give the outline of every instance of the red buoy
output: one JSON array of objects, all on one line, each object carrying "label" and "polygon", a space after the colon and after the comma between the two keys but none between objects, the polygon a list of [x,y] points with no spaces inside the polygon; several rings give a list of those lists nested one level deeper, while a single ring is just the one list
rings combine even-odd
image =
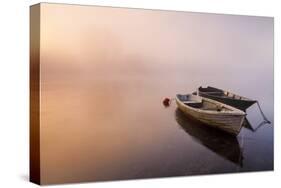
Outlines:
[{"label": "red buoy", "polygon": [[164,98],[163,103],[164,106],[167,107],[170,105],[171,100],[168,98]]}]

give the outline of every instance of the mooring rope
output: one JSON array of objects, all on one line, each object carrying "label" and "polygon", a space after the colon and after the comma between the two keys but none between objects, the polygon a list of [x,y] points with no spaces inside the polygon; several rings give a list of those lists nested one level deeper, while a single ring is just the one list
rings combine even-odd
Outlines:
[{"label": "mooring rope", "polygon": [[256,102],[261,113],[261,114],[266,122],[269,123],[271,123],[266,117],[262,110],[258,101]]},{"label": "mooring rope", "polygon": [[265,120],[259,124],[253,131],[254,132],[255,132],[261,127],[266,124],[271,123],[266,120]]}]

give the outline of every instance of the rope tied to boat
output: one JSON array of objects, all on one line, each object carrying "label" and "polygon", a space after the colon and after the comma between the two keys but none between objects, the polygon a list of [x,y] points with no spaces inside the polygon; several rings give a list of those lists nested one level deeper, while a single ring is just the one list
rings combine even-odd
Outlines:
[{"label": "rope tied to boat", "polygon": [[[162,103],[165,107],[169,107],[170,106],[172,101],[176,99],[174,98],[169,98],[167,97],[163,99]],[[256,103],[263,118],[265,123],[267,123],[271,124],[271,123],[265,115],[261,108],[261,107],[258,101],[256,101]],[[197,94],[199,93],[197,90]]]},{"label": "rope tied to boat", "polygon": [[256,101],[258,107],[262,116],[263,116],[265,122],[270,124],[271,123],[267,118],[263,112],[260,105],[258,101]]}]

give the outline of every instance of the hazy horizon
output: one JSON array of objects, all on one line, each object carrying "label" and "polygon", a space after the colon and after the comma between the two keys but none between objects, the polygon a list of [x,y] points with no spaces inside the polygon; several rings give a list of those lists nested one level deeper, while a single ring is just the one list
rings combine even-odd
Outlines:
[{"label": "hazy horizon", "polygon": [[[169,176],[189,174],[235,172],[238,167],[219,155],[215,155],[181,130],[175,119],[175,106],[165,110],[161,104],[163,97],[173,97],[178,93],[186,93],[194,91],[200,85],[210,85],[229,90],[260,101],[269,119],[273,121],[273,18],[263,17],[215,14],[103,7],[41,3],[41,47],[40,51],[41,93],[41,123],[42,181],[48,183],[139,178]],[[252,160],[253,155],[262,151],[248,143],[255,152],[245,149],[246,165],[239,171],[267,170],[271,168],[272,145],[263,151],[269,153],[264,162]],[[272,143],[273,129],[267,128],[264,134],[248,134],[258,143]],[[214,165],[207,170],[201,168],[206,163]],[[172,171],[167,172],[161,164],[167,165]],[[254,122],[259,121],[259,116],[254,113]],[[199,159],[200,168],[192,166]],[[206,156],[198,159],[200,152]]]}]

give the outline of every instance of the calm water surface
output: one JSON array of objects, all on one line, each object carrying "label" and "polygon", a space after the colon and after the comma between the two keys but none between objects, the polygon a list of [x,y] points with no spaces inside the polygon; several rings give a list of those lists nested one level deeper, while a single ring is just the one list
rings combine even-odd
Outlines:
[{"label": "calm water surface", "polygon": [[[154,83],[144,78],[145,81],[124,81],[113,80],[100,84],[88,82],[78,83],[73,82],[64,85],[63,89],[50,90],[44,94],[48,99],[45,105],[44,101],[46,115],[42,117],[43,127],[43,133],[42,137],[43,147],[42,162],[49,182],[56,182],[68,181],[72,182],[81,181],[144,178],[206,174],[213,173],[240,172],[249,171],[273,170],[273,123],[265,125],[255,131],[244,127],[237,138],[226,135],[201,125],[185,117],[177,108],[174,102],[168,109],[162,106],[162,99],[170,93],[186,88],[186,92],[191,91],[197,86],[187,82],[180,82],[178,86],[159,82]],[[246,112],[251,128],[255,129],[263,120],[255,104]],[[273,108],[266,102],[272,103],[272,97],[267,100],[259,100],[267,117],[273,122]],[[253,98],[260,97],[250,89],[240,91],[240,93]]]},{"label": "calm water surface", "polygon": [[[222,173],[273,170],[273,129],[274,125],[273,100],[273,18],[158,11],[81,6],[67,6],[47,4],[43,8],[41,27],[41,66],[41,175],[43,183],[55,183],[131,179]],[[167,109],[161,104],[164,97],[172,98],[178,93],[184,94],[193,92],[201,85],[218,87],[259,101],[265,114],[271,122],[254,131],[244,127],[236,138],[230,137],[201,125],[188,119],[179,111],[174,103]],[[247,110],[247,119],[254,130],[263,121],[256,104]]]}]

